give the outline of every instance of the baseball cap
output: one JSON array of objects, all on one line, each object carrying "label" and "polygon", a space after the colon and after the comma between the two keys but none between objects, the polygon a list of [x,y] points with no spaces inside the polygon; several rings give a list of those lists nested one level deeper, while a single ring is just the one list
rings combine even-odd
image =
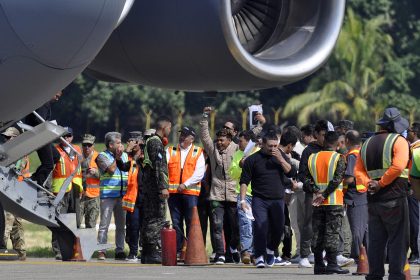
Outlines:
[{"label": "baseball cap", "polygon": [[136,141],[143,140],[143,135],[141,131],[132,131],[130,132],[129,133],[129,137],[128,141],[133,140],[138,140]]},{"label": "baseball cap", "polygon": [[96,137],[90,134],[84,134],[82,142],[82,144],[91,144],[93,145],[95,141]]},{"label": "baseball cap", "polygon": [[67,132],[68,133],[64,134],[64,136],[71,135],[72,137],[73,133],[73,129],[70,127],[64,127],[64,128]]},{"label": "baseball cap", "polygon": [[181,134],[188,136],[190,135],[194,137],[196,136],[196,132],[195,131],[192,127],[186,126],[185,126],[180,130],[178,131],[182,133]]},{"label": "baseball cap", "polygon": [[2,134],[3,135],[9,137],[17,137],[20,133],[18,129],[14,127],[10,127],[6,129]]}]

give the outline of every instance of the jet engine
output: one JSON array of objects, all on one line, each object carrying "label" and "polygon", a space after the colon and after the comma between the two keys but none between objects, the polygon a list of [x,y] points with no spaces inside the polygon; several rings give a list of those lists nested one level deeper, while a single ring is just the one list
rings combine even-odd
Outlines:
[{"label": "jet engine", "polygon": [[82,72],[93,59],[102,47],[118,23],[123,20],[133,0],[37,0],[0,0],[0,91],[1,97],[0,128],[4,128],[36,109],[53,97],[56,92],[62,89],[74,80],[77,75]]},{"label": "jet engine", "polygon": [[87,72],[97,78],[114,82],[129,82],[166,88],[199,91],[206,90],[229,91],[267,88],[294,82],[311,74],[324,64],[332,51],[339,34],[345,12],[345,0],[152,0],[136,0],[131,10],[124,21],[113,33],[99,54],[89,66]]}]

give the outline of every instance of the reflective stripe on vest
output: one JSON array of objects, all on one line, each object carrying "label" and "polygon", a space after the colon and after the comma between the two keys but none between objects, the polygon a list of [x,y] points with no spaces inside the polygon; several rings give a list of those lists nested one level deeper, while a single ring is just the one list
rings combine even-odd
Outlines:
[{"label": "reflective stripe on vest", "polygon": [[[350,150],[346,155],[347,159],[349,157],[347,156],[354,155],[356,157],[356,161],[360,154],[360,148],[355,148],[357,149]],[[367,187],[362,184],[357,184],[357,181],[356,184],[356,190],[359,192],[363,193],[367,191]],[[347,190],[348,186],[346,184],[344,187],[344,190]]]},{"label": "reflective stripe on vest", "polygon": [[129,212],[134,212],[135,203],[137,198],[138,192],[138,177],[139,167],[134,159],[129,162],[131,163],[128,178],[128,182],[127,191],[122,200],[122,208]]},{"label": "reflective stripe on vest", "polygon": [[[95,177],[91,177],[92,175],[87,174],[86,177],[86,186],[85,195],[91,198],[99,197],[100,193],[100,178]],[[96,159],[98,155],[98,151],[93,151],[93,155],[91,157],[88,167],[98,169],[98,167],[96,163]]]},{"label": "reflective stripe on vest", "polygon": [[[330,181],[332,181],[334,176],[335,171],[340,157],[339,153],[331,151],[322,151],[317,153],[310,156],[308,160],[308,167],[313,179],[316,186],[318,186],[321,192],[325,191]],[[343,184],[341,183],[335,191],[329,195],[327,199],[325,199],[322,205],[343,205]]]},{"label": "reflective stripe on vest", "polygon": [[[57,193],[60,191],[61,187],[64,182],[75,170],[78,166],[79,162],[77,154],[76,153],[72,161],[66,151],[64,151],[60,145],[56,145],[56,148],[60,155],[60,160],[56,164],[53,171],[52,184],[52,192]],[[65,191],[68,192],[73,188],[73,184],[77,186],[80,192],[84,191],[83,190],[83,186],[82,177],[81,167],[80,165],[71,182]],[[72,145],[75,150],[77,150],[80,154],[82,153],[80,147]]]},{"label": "reflective stripe on vest", "polygon": [[18,177],[18,181],[22,181],[26,178],[30,178],[31,177],[30,168],[30,163],[29,158],[30,157],[26,156],[16,162],[16,169],[20,174]]},{"label": "reflective stripe on vest", "polygon": [[[361,151],[361,155],[364,166],[370,179],[379,179],[382,177],[392,164],[393,154],[393,147],[397,139],[401,135],[393,133],[389,133],[386,138],[383,144],[382,155],[382,168],[376,169],[370,169],[369,166],[367,157],[369,152],[368,149],[371,140],[379,136],[377,135],[369,138],[362,146]],[[408,173],[409,173],[408,169],[404,169],[404,170],[399,177],[408,178]]]},{"label": "reflective stripe on vest", "polygon": [[[202,153],[202,148],[192,145],[186,157],[183,167],[181,169],[181,150],[179,145],[176,147],[168,147],[169,151],[168,171],[169,173],[169,193],[178,193],[177,189],[181,183],[185,182],[192,177],[196,167],[197,162],[199,158]],[[187,187],[182,193],[183,194],[194,195],[198,196],[200,194],[201,186],[201,181],[197,184],[193,185]]]},{"label": "reflective stripe on vest", "polygon": [[[122,197],[125,193],[127,188],[128,174],[127,172],[121,172],[117,167],[112,175],[105,172],[101,172],[100,181],[100,194],[101,198],[115,198]],[[107,157],[110,162],[114,162],[115,158],[108,150],[107,150],[99,154]],[[128,162],[128,157],[126,153],[123,153],[121,158],[124,163]]]}]

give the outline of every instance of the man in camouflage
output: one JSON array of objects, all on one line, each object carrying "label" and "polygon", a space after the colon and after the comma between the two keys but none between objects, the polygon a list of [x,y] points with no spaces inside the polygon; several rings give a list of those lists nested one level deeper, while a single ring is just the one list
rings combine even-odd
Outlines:
[{"label": "man in camouflage", "polygon": [[82,171],[83,185],[83,195],[80,204],[80,208],[81,216],[84,217],[85,225],[86,228],[95,228],[99,214],[100,196],[99,186],[100,180],[100,176],[98,167],[95,161],[98,155],[98,154],[95,150],[94,144],[95,140],[95,136],[89,134],[85,134],[83,138],[82,143],[83,160],[81,164]]},{"label": "man in camouflage", "polygon": [[169,197],[168,172],[166,153],[164,147],[168,140],[167,139],[171,131],[171,120],[165,117],[160,117],[157,122],[156,132],[155,135],[147,139],[144,150],[144,159],[143,163],[144,167],[142,193],[143,191],[143,197],[142,212],[144,216],[141,234],[143,249],[141,256],[142,263],[150,264],[153,263],[161,263],[160,246],[160,232],[165,223],[166,208],[166,204],[165,200]]},{"label": "man in camouflage", "polygon": [[[26,260],[26,249],[24,237],[24,229],[22,223],[22,219],[10,213],[5,212],[5,227],[3,244],[6,248],[9,238],[10,238],[12,242],[13,249],[17,251],[20,260]],[[15,167],[18,172],[20,172],[22,177],[29,177],[29,159],[26,155],[25,157],[21,159],[15,163]],[[9,127],[2,135],[8,140],[18,136],[20,134],[19,130],[14,127]],[[27,174],[25,174],[25,169]]]},{"label": "man in camouflage", "polygon": [[[328,131],[325,137],[324,145],[325,147],[323,151],[311,155],[308,160],[308,171],[305,184],[310,185],[314,194],[313,205],[312,225],[313,233],[312,250],[314,253],[315,261],[314,274],[346,274],[350,272],[341,268],[337,263],[337,258],[339,243],[339,233],[342,227],[343,211],[343,178],[346,167],[344,157],[335,152],[338,145],[338,141],[339,135],[333,131]],[[326,251],[327,266],[324,264],[323,251]]]}]

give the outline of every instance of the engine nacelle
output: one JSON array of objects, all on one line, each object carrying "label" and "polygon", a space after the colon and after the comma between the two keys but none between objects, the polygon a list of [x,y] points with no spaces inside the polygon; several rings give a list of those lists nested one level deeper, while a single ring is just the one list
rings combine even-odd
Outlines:
[{"label": "engine nacelle", "polygon": [[123,20],[124,14],[123,9],[127,10],[132,0],[87,0],[68,0],[64,1],[50,0],[0,0],[0,92],[1,96],[0,115],[0,128],[5,127],[18,120],[39,107],[54,96],[56,92],[62,89],[74,80],[77,75],[83,71],[101,49],[119,21]]},{"label": "engine nacelle", "polygon": [[213,90],[224,91],[258,89],[282,85],[302,79],[317,70],[325,62],[332,51],[339,34],[345,11],[345,0],[152,0],[136,0],[125,20],[115,31],[87,71],[97,78],[117,82],[130,82],[174,89],[195,90]]}]

